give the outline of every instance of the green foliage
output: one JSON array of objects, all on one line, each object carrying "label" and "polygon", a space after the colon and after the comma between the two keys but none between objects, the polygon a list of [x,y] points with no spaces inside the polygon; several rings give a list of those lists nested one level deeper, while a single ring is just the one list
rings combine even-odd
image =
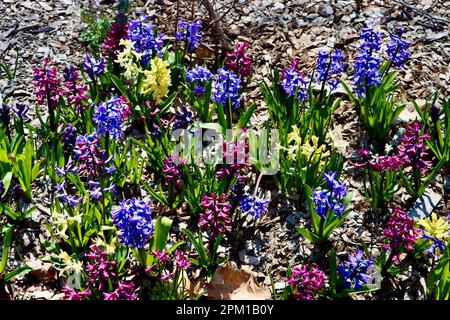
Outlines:
[{"label": "green foliage", "polygon": [[446,248],[442,256],[433,269],[429,273],[427,279],[427,295],[429,299],[433,298],[437,300],[450,300],[450,244],[447,244]]},{"label": "green foliage", "polygon": [[397,70],[386,74],[389,64],[387,61],[380,70],[383,76],[380,86],[372,85],[366,88],[366,92],[364,97],[356,96],[348,87],[344,82],[342,84],[351,101],[358,107],[360,117],[364,125],[371,133],[373,137],[379,144],[383,146],[395,120],[400,114],[405,107],[404,103],[397,101],[395,97],[397,86],[395,81],[397,74]]},{"label": "green foliage", "polygon": [[[341,224],[345,219],[348,214],[349,214],[350,210],[345,210],[341,217],[338,217],[335,213],[328,209],[325,220],[314,211],[314,203],[312,199],[314,192],[309,186],[305,186],[305,196],[308,204],[308,208],[312,219],[312,226],[314,230],[310,231],[304,228],[296,227],[297,231],[305,238],[314,243],[319,244],[324,243],[329,237],[335,228]],[[351,200],[352,195],[351,191],[348,191],[346,197],[341,201],[348,206]]]},{"label": "green foliage", "polygon": [[97,56],[101,53],[102,49],[102,45],[108,33],[109,29],[111,25],[111,21],[108,17],[104,16],[99,16],[87,10],[82,10],[82,18],[84,23],[87,23],[87,27],[81,34],[81,38],[83,42],[85,42],[87,47]]}]

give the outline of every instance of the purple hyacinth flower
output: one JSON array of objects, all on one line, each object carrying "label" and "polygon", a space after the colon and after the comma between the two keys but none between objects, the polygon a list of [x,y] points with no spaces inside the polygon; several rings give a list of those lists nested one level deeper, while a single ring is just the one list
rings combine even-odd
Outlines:
[{"label": "purple hyacinth flower", "polygon": [[0,106],[0,120],[6,128],[9,124],[11,119],[10,112],[10,108],[7,104],[3,103]]},{"label": "purple hyacinth flower", "polygon": [[83,69],[90,78],[90,79],[94,81],[103,72],[105,68],[105,60],[103,59],[95,60],[88,52],[86,55],[85,63],[84,61]]},{"label": "purple hyacinth flower", "polygon": [[344,288],[348,289],[352,287],[356,290],[362,289],[365,285],[369,283],[370,276],[366,274],[368,269],[373,263],[372,258],[367,259],[363,259],[364,252],[358,249],[355,255],[348,255],[348,260],[344,262],[342,266],[338,267],[338,272],[340,276],[344,279]]},{"label": "purple hyacinth flower", "polygon": [[15,113],[20,120],[23,121],[27,117],[27,113],[29,109],[29,105],[25,104],[18,103],[14,103],[11,108]]},{"label": "purple hyacinth flower", "polygon": [[193,93],[198,96],[203,96],[206,92],[205,86],[207,82],[212,80],[215,78],[214,77],[210,71],[205,67],[196,65],[195,67],[186,72],[186,82],[189,84],[193,84],[194,88]]},{"label": "purple hyacinth flower", "polygon": [[163,54],[162,49],[164,41],[164,36],[158,32],[156,30],[154,26],[151,22],[148,22],[149,18],[146,14],[141,14],[139,18],[129,21],[128,28],[128,38],[134,42],[134,50],[137,52],[142,54],[141,62],[143,66],[147,66],[148,63],[154,55],[162,56]]},{"label": "purple hyacinth flower", "polygon": [[181,19],[178,20],[177,27],[176,38],[178,42],[185,42],[188,51],[193,52],[197,49],[201,40],[203,36],[203,32],[201,30],[202,24],[202,20],[196,20],[190,23]]},{"label": "purple hyacinth flower", "polygon": [[266,213],[268,206],[268,201],[265,199],[257,197],[258,196],[246,195],[241,201],[241,203],[240,208],[243,213],[247,215],[248,214],[252,215],[255,219],[259,219],[261,217]]},{"label": "purple hyacinth flower", "polygon": [[233,71],[222,68],[217,70],[218,76],[215,81],[214,86],[214,101],[220,103],[224,108],[227,107],[228,99],[230,99],[233,109],[235,109],[239,106],[240,100],[240,78]]},{"label": "purple hyacinth flower", "polygon": [[153,234],[154,230],[154,226],[151,215],[152,213],[152,209],[150,205],[143,201],[135,198],[125,200],[118,205],[120,206],[113,207],[111,213],[113,221],[117,228],[120,241],[126,245],[135,248],[142,248]]},{"label": "purple hyacinth flower", "polygon": [[298,71],[294,68],[289,68],[284,70],[283,71],[283,79],[280,83],[284,90],[287,95],[291,97],[297,95],[297,98],[303,101],[307,100],[309,93],[309,85],[310,81],[303,73]]},{"label": "purple hyacinth flower", "polygon": [[387,45],[386,51],[388,55],[390,61],[396,65],[399,68],[403,66],[408,58],[410,54],[409,49],[411,43],[407,41],[402,38],[403,31],[400,27],[395,34],[391,34],[390,37],[391,41]]},{"label": "purple hyacinth flower", "polygon": [[359,51],[357,53],[354,65],[355,74],[353,79],[356,92],[361,96],[364,96],[366,86],[374,85],[379,86],[381,83],[381,73],[380,69],[381,59],[381,41],[382,33],[374,30],[372,25],[363,29],[360,34],[360,40],[358,44]]}]

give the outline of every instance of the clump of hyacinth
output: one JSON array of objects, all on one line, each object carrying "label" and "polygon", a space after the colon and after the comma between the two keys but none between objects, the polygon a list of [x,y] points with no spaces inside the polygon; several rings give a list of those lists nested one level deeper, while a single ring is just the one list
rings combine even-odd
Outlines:
[{"label": "clump of hyacinth", "polygon": [[440,253],[443,253],[445,249],[445,241],[440,239],[439,238],[428,235],[424,230],[422,233],[422,238],[428,240],[429,243],[432,243],[425,250],[426,253],[432,256],[435,256],[437,250],[439,254]]},{"label": "clump of hyacinth", "polygon": [[103,72],[105,68],[105,60],[103,59],[99,59],[97,60],[92,57],[89,53],[86,53],[86,58],[83,65],[83,69],[92,81],[96,81],[94,80],[99,77]]},{"label": "clump of hyacinth", "polygon": [[108,101],[104,102],[100,102],[99,105],[95,106],[95,110],[93,118],[96,125],[96,132],[101,135],[109,134],[112,138],[116,139],[121,138],[125,129],[125,122],[127,118],[128,111],[126,110],[128,106],[122,102],[124,100],[112,95]]},{"label": "clump of hyacinth", "polygon": [[354,164],[356,168],[367,168],[369,167],[378,172],[382,172],[388,170],[393,170],[391,171],[397,170],[402,167],[404,163],[403,158],[398,155],[394,155],[388,156],[390,155],[377,156],[371,155],[370,150],[363,149],[358,151],[362,158],[361,163]]},{"label": "clump of hyacinth", "polygon": [[198,47],[203,36],[203,32],[201,30],[202,24],[202,20],[196,20],[190,23],[180,18],[177,24],[176,39],[178,42],[185,43],[186,48],[188,52],[194,52]]},{"label": "clump of hyacinth", "polygon": [[204,95],[206,92],[205,86],[207,82],[212,80],[215,78],[214,77],[210,71],[205,67],[196,65],[195,67],[186,72],[186,82],[194,87],[193,92],[195,95],[200,96]]},{"label": "clump of hyacinth", "polygon": [[398,155],[402,160],[404,166],[411,166],[414,171],[422,172],[431,166],[431,162],[425,159],[429,158],[429,154],[425,151],[426,145],[425,139],[431,139],[429,133],[421,134],[420,131],[420,126],[418,122],[416,122],[407,125],[405,133],[398,148]]},{"label": "clump of hyacinth", "polygon": [[409,251],[413,251],[413,244],[416,242],[419,231],[414,225],[414,221],[409,217],[407,213],[396,207],[391,215],[390,220],[386,228],[384,229],[383,234],[385,238],[385,243],[380,246],[385,249],[391,249],[391,254],[390,258],[393,262],[398,260],[398,255],[404,250]]},{"label": "clump of hyacinth", "polygon": [[38,103],[42,104],[48,99],[47,103],[49,110],[54,110],[58,104],[59,97],[64,93],[60,87],[60,80],[57,74],[57,69],[54,67],[48,68],[49,60],[48,58],[45,58],[43,68],[38,68],[36,67],[32,69],[34,72],[34,78],[33,85],[38,88],[34,92],[36,96]]},{"label": "clump of hyacinth", "polygon": [[[171,272],[170,269],[169,263],[171,260],[169,254],[166,250],[160,250],[156,249],[152,250],[151,254],[153,257],[155,262],[145,270],[153,275],[153,276],[158,277],[163,281],[166,281],[172,278],[180,271],[189,269],[191,266],[191,264],[186,256],[182,250],[176,250],[173,254],[173,268]],[[178,281],[180,279],[174,279],[174,281]]]},{"label": "clump of hyacinth", "polygon": [[247,195],[241,200],[240,209],[241,210],[243,214],[253,216],[255,220],[261,218],[267,211],[268,207],[268,203],[267,199],[261,198],[257,196],[251,195]]},{"label": "clump of hyacinth", "polygon": [[[66,285],[62,290],[65,295],[62,300],[82,300],[85,298],[98,299],[102,297],[105,300],[133,300],[137,299],[136,289],[133,282],[125,281],[117,281],[117,276],[116,269],[118,264],[117,260],[110,259],[109,255],[107,251],[95,244],[90,247],[91,251],[86,255],[88,260],[86,267],[86,271],[88,276],[88,280],[85,284],[86,289],[82,291],[78,291]],[[110,286],[112,286],[113,291],[107,291],[111,290]]]},{"label": "clump of hyacinth", "polygon": [[338,271],[339,275],[343,278],[344,282],[344,289],[352,288],[356,290],[362,289],[365,285],[369,283],[371,277],[367,274],[369,267],[373,265],[373,261],[371,257],[368,259],[363,259],[364,253],[361,249],[356,251],[355,255],[348,255],[348,260],[344,261],[342,265],[338,267]]},{"label": "clump of hyacinth", "polygon": [[112,22],[110,29],[105,39],[105,43],[103,45],[103,52],[105,56],[111,55],[113,60],[116,58],[117,52],[122,50],[123,48],[120,42],[123,39],[128,39],[128,25],[125,20],[122,14],[117,21]]},{"label": "clump of hyacinth", "polygon": [[425,218],[418,220],[418,224],[422,227],[427,234],[433,237],[437,237],[439,239],[446,240],[450,237],[449,233],[450,225],[448,221],[442,217],[438,217],[434,211],[430,217]]},{"label": "clump of hyacinth", "polygon": [[79,75],[74,66],[73,65],[63,68],[64,85],[65,85],[64,93],[67,98],[68,105],[74,107],[79,114],[82,109],[87,107],[86,100],[87,102],[87,95],[88,87],[85,85],[78,84]]},{"label": "clump of hyacinth", "polygon": [[295,266],[291,271],[293,273],[287,277],[286,281],[292,288],[294,292],[293,298],[299,300],[316,300],[319,290],[323,288],[324,282],[324,273],[316,266],[309,268],[305,265]]},{"label": "clump of hyacinth", "polygon": [[344,182],[336,180],[337,172],[330,171],[329,173],[324,173],[324,179],[327,183],[327,189],[320,190],[316,189],[312,198],[315,206],[314,209],[315,213],[321,217],[321,218],[326,219],[327,212],[332,212],[339,218],[343,216],[346,206],[346,204],[341,200],[347,195],[348,188]]},{"label": "clump of hyacinth", "polygon": [[390,61],[394,64],[399,68],[403,66],[410,55],[409,48],[411,44],[410,42],[403,39],[402,37],[404,29],[399,28],[396,33],[390,35],[390,41],[387,45],[386,52]]},{"label": "clump of hyacinth", "polygon": [[246,78],[252,73],[253,69],[251,56],[245,53],[245,50],[249,45],[248,41],[238,45],[233,53],[227,53],[226,56],[225,66],[229,69],[234,71],[238,75],[242,78]]},{"label": "clump of hyacinth", "polygon": [[136,52],[141,54],[141,62],[143,66],[147,66],[148,62],[151,60],[154,55],[161,56],[163,55],[162,49],[164,40],[164,36],[160,33],[156,31],[154,25],[150,22],[148,22],[149,18],[146,14],[141,14],[139,18],[129,21],[128,26],[128,37],[133,43],[133,47]]},{"label": "clump of hyacinth", "polygon": [[140,60],[143,54],[137,52],[133,50],[134,46],[134,42],[128,39],[120,39],[120,45],[123,49],[119,52],[115,61],[117,63],[123,68],[123,73],[124,77],[128,79],[132,79],[138,76],[142,71],[140,64]]},{"label": "clump of hyacinth", "polygon": [[200,213],[199,225],[201,229],[207,231],[211,239],[215,239],[219,234],[223,234],[227,232],[230,232],[232,227],[231,222],[231,205],[227,194],[223,194],[219,196],[214,193],[209,194],[211,195],[204,195],[202,198],[201,205],[203,210],[201,214]]},{"label": "clump of hyacinth", "polygon": [[436,213],[433,212],[430,217],[421,219],[416,223],[423,228],[422,233],[422,238],[427,239],[431,244],[426,250],[427,254],[434,255],[436,250],[437,249],[441,254],[444,250],[445,244],[449,237],[449,230],[450,226],[448,221],[441,217],[438,217]]},{"label": "clump of hyacinth", "polygon": [[381,43],[382,33],[374,30],[372,26],[370,26],[363,29],[360,34],[360,40],[358,43],[358,52],[354,64],[354,78],[353,78],[355,90],[360,96],[364,96],[365,91],[367,86],[375,85],[378,86],[381,84],[381,73],[380,69],[381,59]]},{"label": "clump of hyacinth", "polygon": [[303,101],[307,100],[309,93],[309,85],[310,81],[303,72],[297,70],[295,64],[294,67],[290,67],[283,70],[282,74],[283,78],[280,84],[287,95],[291,97],[297,95],[297,98]]},{"label": "clump of hyacinth", "polygon": [[157,103],[161,102],[162,98],[166,97],[168,93],[171,82],[171,73],[169,67],[169,63],[159,57],[155,57],[155,58],[151,60],[150,65],[151,66],[150,70],[144,70],[144,78],[142,84],[142,93],[147,94],[151,93],[153,98]]},{"label": "clump of hyacinth", "polygon": [[214,83],[213,100],[218,103],[220,103],[225,109],[228,105],[228,99],[230,99],[232,108],[235,109],[239,106],[240,102],[240,86],[241,82],[239,77],[232,71],[221,68],[217,70],[218,74],[216,79]]},{"label": "clump of hyacinth", "polygon": [[193,123],[193,114],[184,106],[176,112],[176,116],[172,126],[172,130],[183,129],[187,129],[189,125]]},{"label": "clump of hyacinth", "polygon": [[327,83],[330,87],[331,92],[336,89],[338,85],[340,80],[340,76],[343,71],[343,58],[342,51],[336,48],[331,54],[322,50],[318,52],[317,65],[315,71],[316,78],[319,85],[323,86]]},{"label": "clump of hyacinth", "polygon": [[154,225],[152,219],[152,210],[151,206],[142,200],[132,198],[121,202],[118,206],[113,207],[111,214],[115,225],[118,231],[119,238],[122,243],[133,248],[142,248],[153,234],[154,230]]},{"label": "clump of hyacinth", "polygon": [[92,177],[99,177],[105,174],[110,174],[116,169],[106,166],[112,161],[112,157],[106,159],[106,151],[100,149],[100,141],[98,135],[94,134],[86,134],[84,135],[79,135],[76,140],[74,150],[74,154],[75,158],[78,162],[78,167],[73,170],[80,174],[85,175]]},{"label": "clump of hyacinth", "polygon": [[98,247],[95,244],[90,247],[91,251],[87,256],[89,262],[86,266],[86,270],[89,276],[89,285],[95,285],[99,292],[102,292],[108,289],[108,281],[112,278],[117,276],[115,269],[117,266],[117,260],[109,260],[107,252]]}]

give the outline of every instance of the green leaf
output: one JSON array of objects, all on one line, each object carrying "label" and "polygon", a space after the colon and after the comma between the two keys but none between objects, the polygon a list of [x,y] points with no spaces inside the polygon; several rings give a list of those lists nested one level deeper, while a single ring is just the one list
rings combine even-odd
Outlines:
[{"label": "green leaf", "polygon": [[171,226],[173,221],[170,219],[166,217],[158,217],[158,218],[155,225],[155,230],[152,243],[151,249],[153,250],[157,249],[161,251],[162,250],[163,250],[167,241],[170,229]]},{"label": "green leaf", "polygon": [[0,264],[0,274],[4,273],[5,269],[6,270],[8,258],[9,248],[12,242],[13,231],[12,227],[11,227],[6,230],[6,234],[3,240],[2,254]]},{"label": "green leaf", "polygon": [[4,190],[3,194],[0,194],[0,198],[4,197],[8,191],[11,181],[13,174],[12,172],[7,172],[5,176],[2,181],[3,182]]},{"label": "green leaf", "polygon": [[314,242],[315,236],[309,231],[305,229],[300,227],[296,227],[296,230],[305,238],[311,241],[312,242]]},{"label": "green leaf", "polygon": [[[182,229],[182,232],[185,233],[188,238],[196,250],[199,255],[200,259],[199,265],[203,265],[207,263],[207,258],[205,249],[201,240],[199,241],[198,242],[194,235],[190,231],[186,229]],[[201,233],[199,233],[199,237],[201,237]]]},{"label": "green leaf", "polygon": [[5,279],[4,277],[5,282],[9,282],[10,281],[15,277],[20,275],[24,275],[32,271],[32,268],[28,266],[24,266],[19,268],[18,268],[11,272],[5,275]]},{"label": "green leaf", "polygon": [[256,105],[255,103],[252,103],[248,108],[246,112],[241,116],[237,125],[239,129],[241,129],[245,127],[248,123],[257,106]]},{"label": "green leaf", "polygon": [[333,295],[336,291],[337,275],[336,250],[334,249],[332,249],[330,253],[329,261],[330,267],[330,285]]}]

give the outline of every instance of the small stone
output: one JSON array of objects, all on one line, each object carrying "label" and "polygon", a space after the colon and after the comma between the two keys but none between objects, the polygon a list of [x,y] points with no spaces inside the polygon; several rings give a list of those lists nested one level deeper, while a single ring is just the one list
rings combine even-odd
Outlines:
[{"label": "small stone", "polygon": [[309,14],[307,17],[306,15],[306,19],[311,21],[314,20],[318,17],[320,16],[317,14]]},{"label": "small stone", "polygon": [[333,7],[328,5],[325,6],[324,6],[320,9],[319,10],[319,14],[324,17],[328,17],[332,15],[333,15],[334,11]]},{"label": "small stone", "polygon": [[238,255],[239,255],[239,258],[242,263],[250,265],[256,265],[254,266],[261,264],[262,260],[262,258],[261,257],[251,256],[246,255],[244,251],[240,251]]},{"label": "small stone", "polygon": [[407,214],[414,219],[420,219],[425,218],[431,214],[431,213],[442,198],[439,194],[434,193],[433,191],[428,189],[424,193],[421,197],[419,197],[414,205]]}]

